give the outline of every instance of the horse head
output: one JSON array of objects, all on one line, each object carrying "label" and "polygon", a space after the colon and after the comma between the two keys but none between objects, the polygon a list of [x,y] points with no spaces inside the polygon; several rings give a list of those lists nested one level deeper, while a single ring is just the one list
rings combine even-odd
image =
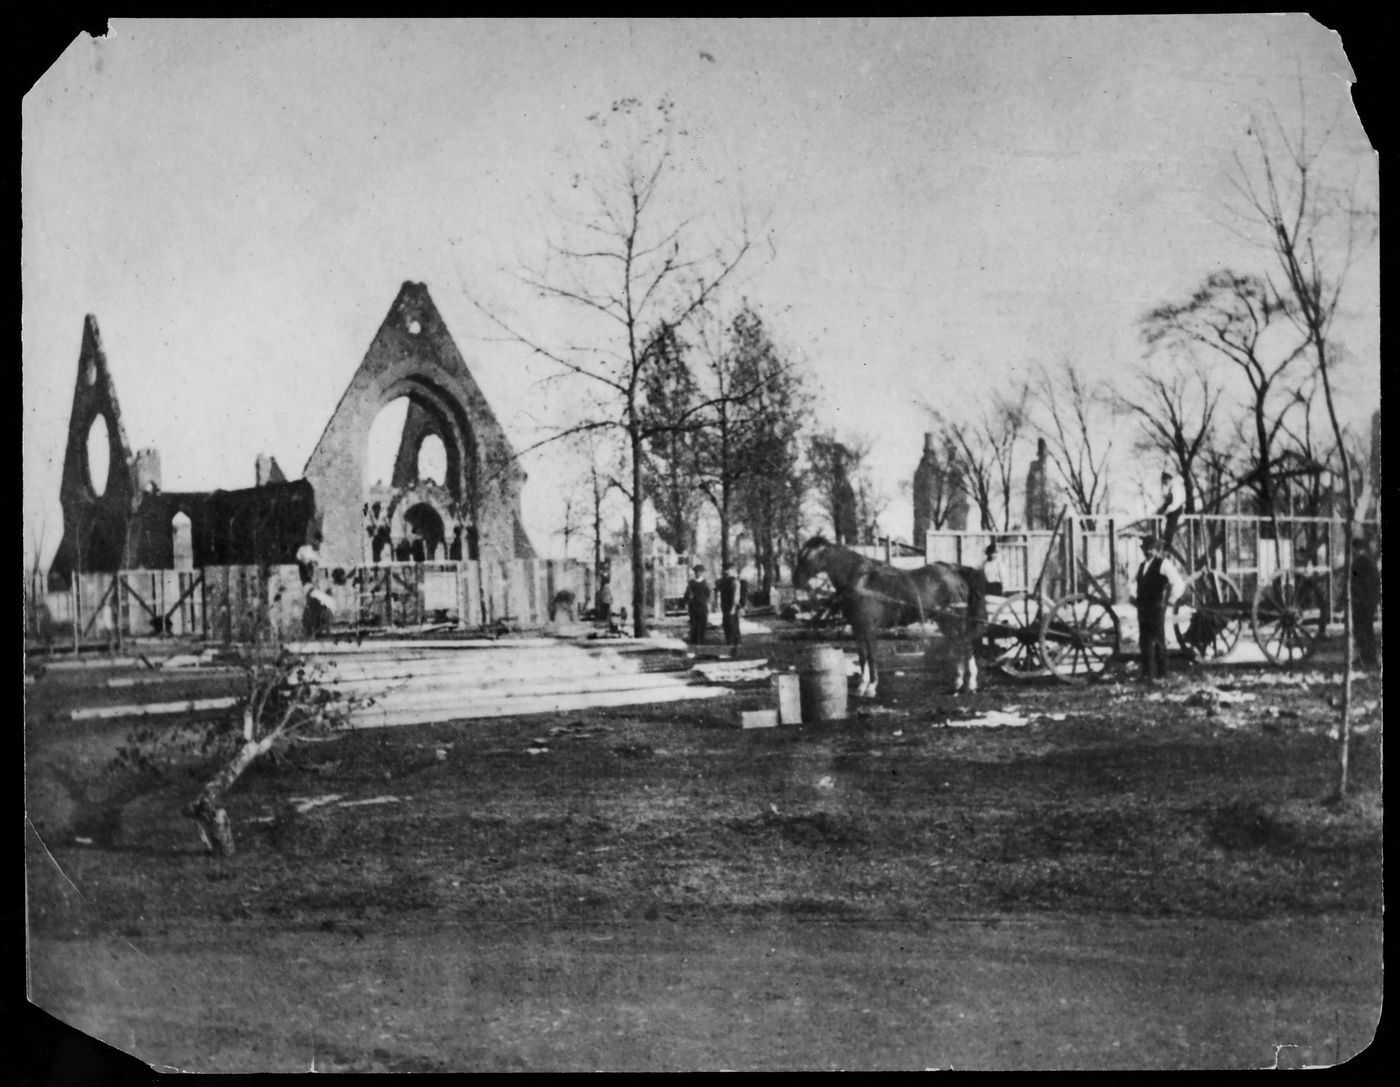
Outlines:
[{"label": "horse head", "polygon": [[804,588],[816,574],[824,570],[822,556],[831,545],[823,536],[817,535],[805,542],[799,550],[794,566],[793,585],[798,588]]}]

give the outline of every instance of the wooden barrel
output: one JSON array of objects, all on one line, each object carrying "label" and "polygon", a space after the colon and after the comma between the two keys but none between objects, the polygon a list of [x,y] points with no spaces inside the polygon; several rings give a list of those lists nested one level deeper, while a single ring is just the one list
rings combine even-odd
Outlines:
[{"label": "wooden barrel", "polygon": [[847,715],[848,684],[846,655],[837,647],[823,646],[810,649],[805,656],[800,673],[801,708],[803,723],[809,723],[844,719]]}]

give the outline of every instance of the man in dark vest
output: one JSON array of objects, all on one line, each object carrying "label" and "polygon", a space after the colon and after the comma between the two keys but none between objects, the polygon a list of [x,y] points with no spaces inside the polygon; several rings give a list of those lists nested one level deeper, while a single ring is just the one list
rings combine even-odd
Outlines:
[{"label": "man in dark vest", "polygon": [[693,577],[687,584],[682,600],[687,608],[689,620],[689,641],[694,645],[703,645],[708,621],[711,588],[705,577],[705,569],[703,565],[696,565],[693,569]]},{"label": "man in dark vest", "polygon": [[740,639],[741,612],[747,605],[747,584],[737,576],[737,572],[733,563],[729,563],[724,566],[722,576],[718,583],[723,634],[731,653],[737,656]]},{"label": "man in dark vest", "polygon": [[1162,541],[1149,535],[1141,541],[1146,557],[1138,569],[1136,577],[1136,595],[1131,599],[1137,608],[1141,662],[1141,681],[1150,683],[1166,677],[1166,648],[1165,621],[1168,608],[1179,598],[1186,586],[1185,580],[1171,558],[1166,555]]}]

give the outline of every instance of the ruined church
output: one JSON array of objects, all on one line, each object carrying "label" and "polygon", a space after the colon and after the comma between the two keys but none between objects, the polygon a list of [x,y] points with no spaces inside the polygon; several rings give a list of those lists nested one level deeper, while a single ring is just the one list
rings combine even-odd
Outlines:
[{"label": "ruined church", "polygon": [[[301,479],[288,481],[272,456],[257,458],[254,487],[193,493],[162,491],[159,451],[147,448],[132,453],[125,434],[112,377],[94,316],[85,317],[60,493],[64,533],[49,571],[50,587],[66,589],[74,573],[252,564],[291,564],[304,544],[317,547],[323,567],[345,568],[390,561],[533,558],[534,552],[520,518],[520,492],[526,478],[508,438],[458,350],[424,284],[405,282],[308,459]],[[364,479],[371,425],[384,407],[403,396],[408,406],[391,479],[366,486]],[[446,455],[445,480],[419,480],[419,450],[430,437],[438,438]],[[106,480],[93,480],[88,437],[98,425],[106,431]]]}]

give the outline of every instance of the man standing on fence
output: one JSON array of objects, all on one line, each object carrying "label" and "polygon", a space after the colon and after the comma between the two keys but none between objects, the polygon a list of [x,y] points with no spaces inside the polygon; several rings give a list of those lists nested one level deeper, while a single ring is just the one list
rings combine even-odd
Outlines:
[{"label": "man standing on fence", "polygon": [[726,644],[733,655],[737,657],[740,641],[741,612],[747,605],[747,584],[737,576],[737,572],[733,562],[724,565],[722,577],[718,583],[723,631]]},{"label": "man standing on fence", "polygon": [[1162,540],[1164,549],[1170,548],[1186,504],[1186,493],[1183,481],[1170,469],[1164,469],[1161,475],[1162,493],[1162,501],[1157,511],[1157,517],[1166,517]]},{"label": "man standing on fence", "polygon": [[687,607],[689,622],[689,641],[694,645],[703,645],[707,626],[711,594],[711,588],[705,577],[705,569],[703,565],[696,565],[693,569],[693,577],[688,583],[681,602]]},{"label": "man standing on fence", "polygon": [[1186,589],[1186,581],[1170,557],[1165,554],[1163,541],[1149,535],[1141,541],[1146,557],[1138,569],[1136,577],[1136,596],[1131,599],[1136,606],[1138,619],[1142,681],[1150,683],[1166,677],[1166,647],[1165,622],[1167,610]]}]

